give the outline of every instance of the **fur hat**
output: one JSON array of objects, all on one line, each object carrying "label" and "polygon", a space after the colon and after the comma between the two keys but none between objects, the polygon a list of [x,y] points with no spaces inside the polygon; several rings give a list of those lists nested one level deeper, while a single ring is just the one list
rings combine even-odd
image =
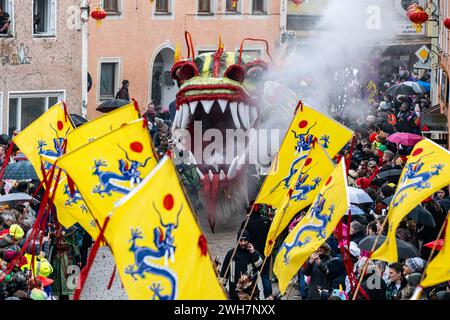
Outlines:
[{"label": "fur hat", "polygon": [[375,140],[381,143],[385,143],[387,141],[387,137],[386,133],[382,132],[380,132],[377,136],[376,134]]}]

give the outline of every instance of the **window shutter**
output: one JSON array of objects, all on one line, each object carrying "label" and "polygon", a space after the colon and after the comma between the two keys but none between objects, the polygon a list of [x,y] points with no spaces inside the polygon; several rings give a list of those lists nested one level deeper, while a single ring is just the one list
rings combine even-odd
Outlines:
[{"label": "window shutter", "polygon": [[50,25],[49,32],[50,34],[55,35],[56,33],[56,15],[57,7],[56,0],[48,0],[51,1],[50,16]]}]

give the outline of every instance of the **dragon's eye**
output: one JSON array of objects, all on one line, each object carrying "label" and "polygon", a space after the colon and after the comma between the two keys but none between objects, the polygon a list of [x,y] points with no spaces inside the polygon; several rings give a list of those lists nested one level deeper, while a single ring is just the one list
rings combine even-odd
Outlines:
[{"label": "dragon's eye", "polygon": [[243,68],[239,65],[236,64],[232,65],[226,70],[224,76],[232,80],[236,81],[240,83],[243,83],[245,79],[245,72]]},{"label": "dragon's eye", "polygon": [[194,77],[199,75],[199,72],[195,64],[189,61],[181,61],[173,66],[172,71],[172,78],[177,81],[179,82],[183,82],[188,80]]},{"label": "dragon's eye", "polygon": [[244,65],[244,68],[246,72],[246,78],[253,81],[258,81],[263,79],[264,74],[267,70],[267,64],[261,61],[254,61]]}]

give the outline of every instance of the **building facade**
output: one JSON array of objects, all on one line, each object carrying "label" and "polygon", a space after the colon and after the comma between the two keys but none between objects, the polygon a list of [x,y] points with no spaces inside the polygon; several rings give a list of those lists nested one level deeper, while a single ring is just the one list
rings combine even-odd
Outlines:
[{"label": "building facade", "polygon": [[80,6],[78,0],[0,0],[0,7],[4,15],[0,19],[0,118],[1,132],[11,134],[15,130],[22,130],[53,105],[62,100],[66,101],[69,108],[69,113],[81,113],[81,33],[76,23]]},{"label": "building facade", "polygon": [[[174,99],[178,89],[169,72],[173,64],[176,44],[180,43],[183,58],[187,56],[184,34],[188,30],[192,35],[196,54],[217,50],[220,35],[226,50],[233,51],[239,50],[240,42],[247,37],[266,39],[273,50],[279,39],[280,17],[280,2],[275,0],[181,0],[126,1],[122,0],[103,0],[103,6],[108,15],[99,28],[91,19],[89,26],[89,58],[88,69],[93,84],[88,96],[88,117],[92,118],[98,115],[97,106],[106,100],[113,98],[121,86],[123,80],[129,80],[129,97],[137,99],[143,112],[151,99],[166,109]],[[243,48],[247,53],[265,58],[265,46],[257,43],[250,43]]]}]

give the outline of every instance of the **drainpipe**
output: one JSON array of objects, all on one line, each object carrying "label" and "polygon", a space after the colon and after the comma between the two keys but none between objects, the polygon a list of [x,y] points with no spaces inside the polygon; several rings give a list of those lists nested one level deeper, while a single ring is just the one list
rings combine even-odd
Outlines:
[{"label": "drainpipe", "polygon": [[[87,119],[88,89],[87,77],[88,73],[88,38],[89,14],[88,10],[83,10],[81,14],[82,38],[82,63],[81,69],[82,83],[81,87],[82,93],[82,98],[81,115]],[[88,7],[88,0],[81,0],[82,7]]]}]

